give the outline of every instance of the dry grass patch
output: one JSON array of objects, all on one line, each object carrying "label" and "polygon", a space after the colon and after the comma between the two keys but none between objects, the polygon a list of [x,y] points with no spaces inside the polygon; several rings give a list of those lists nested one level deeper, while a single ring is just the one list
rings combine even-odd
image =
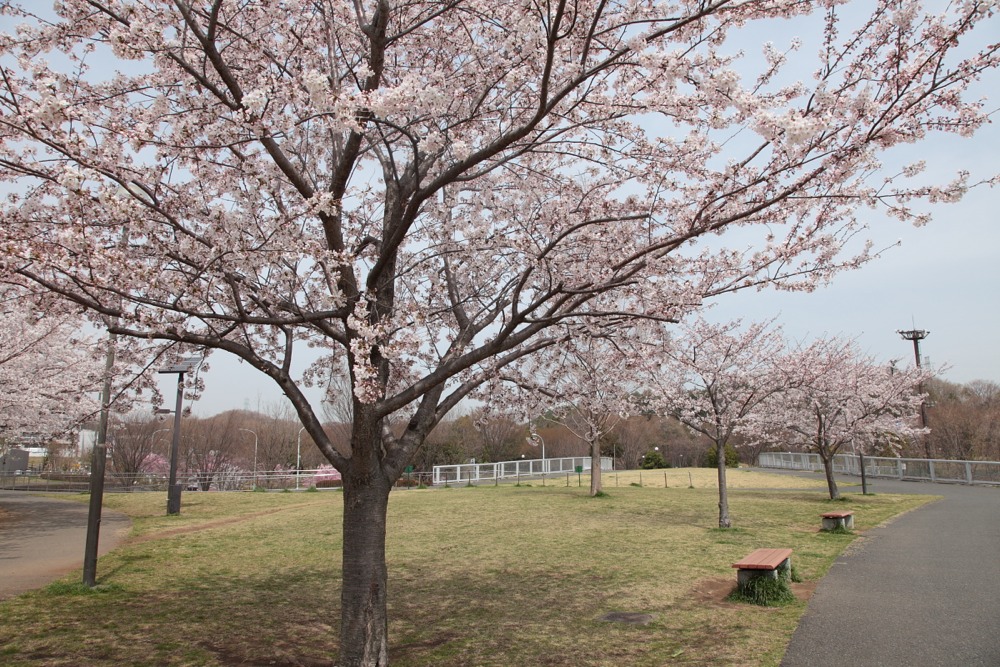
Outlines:
[{"label": "dry grass patch", "polygon": [[[768,545],[794,548],[793,562],[808,584],[821,576],[855,536],[819,534],[819,514],[830,507],[822,491],[732,491],[731,503],[736,530],[715,530],[717,494],[712,488],[607,486],[609,497],[589,499],[584,488],[549,485],[395,491],[391,499],[388,542],[391,658],[393,666],[546,665],[777,665],[804,607],[803,601],[782,609],[755,609],[705,597],[706,582],[736,581],[730,564],[755,548]],[[182,517],[163,517],[163,494],[113,496],[108,504],[135,517],[138,536],[99,562],[99,578],[108,590],[82,595],[40,591],[0,604],[0,663],[12,665],[333,665],[337,653],[342,497],[338,491],[318,494],[186,494]],[[837,507],[854,509],[858,532],[929,500],[926,496],[850,496]],[[601,621],[610,611],[649,614],[653,620],[644,626]]]}]

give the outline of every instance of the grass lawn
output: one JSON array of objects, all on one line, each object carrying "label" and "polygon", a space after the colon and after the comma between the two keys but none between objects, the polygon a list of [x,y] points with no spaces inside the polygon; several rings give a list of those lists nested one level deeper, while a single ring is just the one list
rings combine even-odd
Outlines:
[{"label": "grass lawn", "polygon": [[[388,546],[391,662],[395,666],[551,666],[778,665],[806,602],[780,608],[758,608],[724,601],[736,580],[731,564],[757,547],[790,547],[803,584],[798,589],[803,597],[855,536],[819,533],[819,514],[832,508],[854,510],[857,533],[930,500],[927,496],[863,496],[848,488],[845,502],[830,503],[822,480],[739,471],[730,472],[730,507],[735,529],[718,531],[713,470],[670,470],[665,488],[662,471],[633,472],[605,475],[606,498],[588,498],[589,479],[559,478],[530,484],[394,491],[390,503]],[[133,537],[99,562],[97,592],[81,588],[79,572],[45,589],[0,603],[0,663],[7,665],[333,665],[337,654],[342,500],[339,490],[316,493],[186,493],[181,516],[164,517],[164,493],[107,495],[106,506],[133,516]],[[601,621],[609,612],[636,612],[653,617],[645,626]]]}]

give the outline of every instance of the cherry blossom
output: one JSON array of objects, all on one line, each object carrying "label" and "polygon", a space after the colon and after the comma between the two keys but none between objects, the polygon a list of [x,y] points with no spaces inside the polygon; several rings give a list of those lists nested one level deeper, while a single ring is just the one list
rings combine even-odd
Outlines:
[{"label": "cherry blossom", "polygon": [[780,329],[769,322],[744,325],[740,321],[717,325],[698,318],[679,328],[676,334],[663,340],[656,351],[649,351],[643,380],[650,393],[650,407],[660,414],[671,415],[693,431],[709,438],[716,446],[719,492],[719,528],[732,528],[728,502],[725,448],[738,436],[753,438],[759,430],[759,412],[773,400],[779,402],[786,387],[785,377],[779,371],[780,360],[785,351],[785,342]]},{"label": "cherry blossom", "polygon": [[877,446],[884,455],[897,454],[902,443],[924,432],[919,423],[920,404],[925,398],[917,390],[930,376],[929,371],[918,368],[902,369],[890,364],[880,364],[860,351],[852,340],[822,339],[793,351],[783,358],[781,365],[789,390],[768,404],[757,421],[757,427],[770,434],[773,442],[817,453],[823,461],[831,500],[840,496],[833,472],[833,458],[848,449],[852,453],[869,453]]},{"label": "cherry blossom", "polygon": [[[917,11],[901,0],[854,3],[803,0],[532,3],[517,0],[413,1],[62,0],[42,16],[33,2],[0,4],[0,182],[3,186],[0,274],[47,289],[118,337],[121,358],[138,361],[156,345],[219,350],[238,357],[272,379],[289,398],[315,444],[343,476],[345,493],[341,665],[387,665],[385,511],[392,484],[436,422],[508,366],[559,342],[561,326],[611,331],[634,317],[675,322],[720,294],[761,286],[806,290],[872,258],[871,248],[845,246],[881,208],[906,221],[921,221],[917,200],[949,201],[992,173],[952,185],[922,183],[881,164],[886,150],[942,132],[970,136],[988,119],[968,86],[995,72],[999,52],[985,40],[996,3],[967,0]],[[330,373],[346,369],[354,399],[350,452],[335,449],[291,368],[304,348],[322,352]],[[801,42],[780,36],[781,18],[814,19],[799,51],[816,65],[808,81],[788,70],[800,58],[747,59],[733,40],[769,37],[778,53]],[[389,418],[406,425],[393,433]]]}]

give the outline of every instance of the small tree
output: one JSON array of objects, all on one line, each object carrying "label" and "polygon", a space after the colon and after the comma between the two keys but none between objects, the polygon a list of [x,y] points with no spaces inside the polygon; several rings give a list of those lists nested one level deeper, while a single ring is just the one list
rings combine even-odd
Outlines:
[{"label": "small tree", "polygon": [[663,455],[659,451],[653,450],[649,450],[643,456],[641,466],[642,469],[656,469],[668,467]]},{"label": "small tree", "polygon": [[118,480],[120,485],[127,489],[131,488],[137,476],[148,471],[154,454],[165,454],[167,438],[162,439],[157,431],[167,431],[161,423],[147,416],[134,412],[130,412],[119,419],[111,428],[111,445],[109,449],[110,467],[110,474]]},{"label": "small tree", "polygon": [[644,378],[658,394],[656,401],[659,410],[674,417],[690,429],[708,438],[714,444],[719,490],[719,528],[731,528],[726,479],[726,450],[735,435],[752,431],[756,424],[755,416],[763,404],[784,388],[776,363],[785,346],[780,330],[767,324],[753,324],[742,330],[739,322],[717,325],[699,319],[683,327],[677,337],[664,339]]},{"label": "small tree", "polygon": [[902,370],[881,364],[859,351],[855,342],[838,339],[823,339],[787,355],[781,365],[793,387],[787,394],[776,397],[760,415],[760,426],[766,429],[769,422],[771,433],[785,432],[789,444],[818,454],[823,462],[830,498],[835,499],[840,497],[833,470],[834,457],[847,447],[853,452],[867,453],[876,444],[896,450],[904,439],[924,432],[918,425],[919,406],[924,397],[917,392],[917,387],[929,377],[929,372],[916,368]]},{"label": "small tree", "polygon": [[[541,405],[548,420],[561,424],[585,442],[591,458],[590,496],[596,496],[602,491],[601,448],[606,437],[634,406],[634,399],[638,349],[635,330],[624,330],[617,335],[591,336],[585,331],[567,330],[559,343],[521,363],[511,367],[502,377],[505,382],[515,385],[520,393],[518,399],[523,405]],[[521,407],[527,414],[531,407]]]}]

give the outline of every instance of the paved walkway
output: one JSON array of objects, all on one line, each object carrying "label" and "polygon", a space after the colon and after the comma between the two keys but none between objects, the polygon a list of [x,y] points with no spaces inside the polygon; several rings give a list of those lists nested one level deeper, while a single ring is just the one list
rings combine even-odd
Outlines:
[{"label": "paved walkway", "polygon": [[[781,667],[938,667],[1000,667],[1000,488],[879,480],[870,480],[870,493],[910,493],[940,495],[944,498],[909,513],[883,527],[867,531],[835,563],[819,584],[784,656]],[[860,492],[860,487],[841,487],[841,492]],[[838,482],[859,482],[858,478],[838,478]]]},{"label": "paved walkway", "polygon": [[[0,600],[43,586],[69,572],[83,567],[88,511],[87,504],[21,492],[0,490]],[[98,554],[109,552],[125,536],[130,524],[126,515],[103,510]],[[101,574],[98,560],[98,583]]]}]

